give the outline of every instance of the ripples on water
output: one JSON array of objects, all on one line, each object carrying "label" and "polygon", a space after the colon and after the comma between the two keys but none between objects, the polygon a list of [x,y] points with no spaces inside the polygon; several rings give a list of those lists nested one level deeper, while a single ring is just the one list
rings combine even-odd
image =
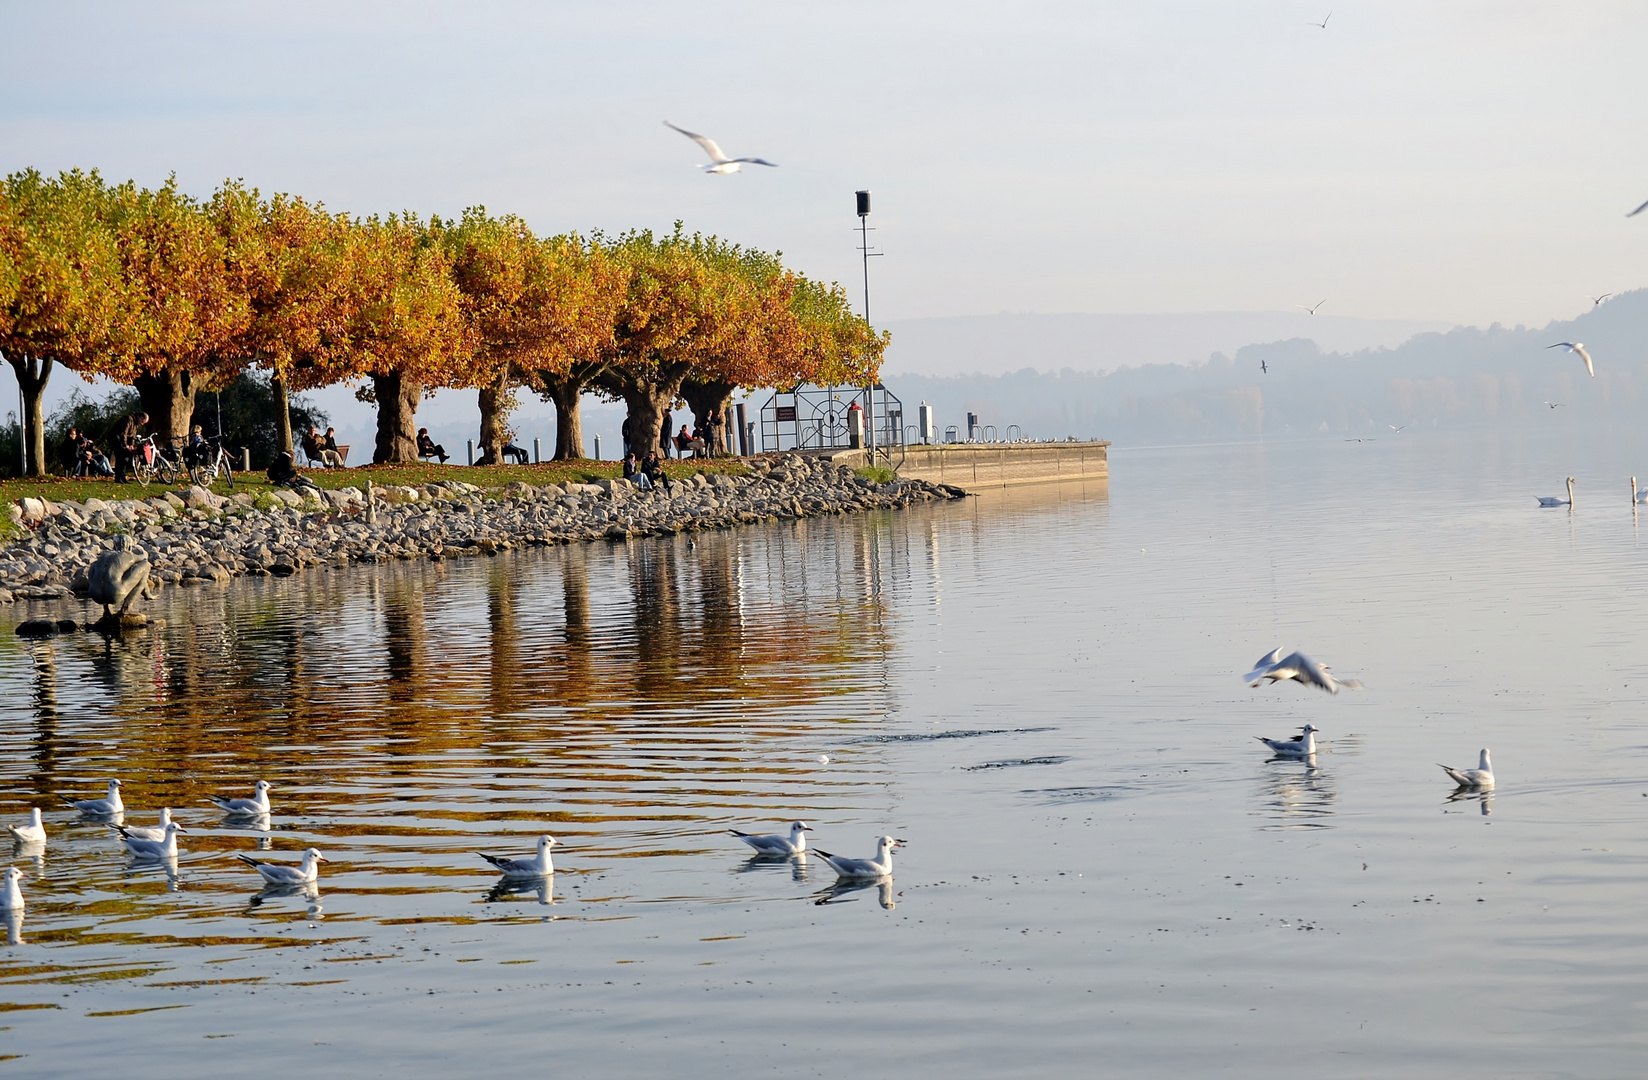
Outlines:
[{"label": "ripples on water", "polygon": [[[1598,432],[1578,444],[1489,435],[1118,452],[1113,484],[1023,490],[942,507],[672,539],[333,571],[166,593],[163,633],[110,646],[92,637],[1,644],[0,820],[46,806],[50,846],[11,860],[30,872],[28,915],[0,956],[0,1051],[31,1076],[218,1074],[272,1050],[314,1075],[441,1075],[481,1067],[624,1076],[839,1072],[844,1044],[876,1054],[868,1075],[940,1069],[963,1076],[1228,1072],[1237,1075],[1627,1075],[1638,1070],[1648,946],[1637,915],[1648,885],[1645,564],[1624,488],[1640,438]],[[823,864],[751,861],[725,828],[777,828],[802,815],[828,850],[866,856],[884,831],[910,840],[891,885],[839,890]],[[111,832],[56,809],[55,794],[94,795],[117,774],[136,823],[168,804],[191,829],[176,870],[130,865]],[[1291,686],[1248,690],[1236,675],[1282,643],[1302,645],[1370,689],[1333,698]],[[311,843],[328,854],[317,895],[265,895],[234,851],[294,859]],[[525,854],[542,831],[561,840],[551,887],[503,888],[473,851]],[[245,793],[260,776],[276,784],[271,826],[223,820],[204,796]],[[1435,761],[1467,764],[1492,745],[1500,790],[1455,800]],[[1270,760],[1253,735],[1284,736],[1308,719],[1323,729],[1315,761]],[[1582,480],[1574,513],[1532,507],[1570,470]]]}]

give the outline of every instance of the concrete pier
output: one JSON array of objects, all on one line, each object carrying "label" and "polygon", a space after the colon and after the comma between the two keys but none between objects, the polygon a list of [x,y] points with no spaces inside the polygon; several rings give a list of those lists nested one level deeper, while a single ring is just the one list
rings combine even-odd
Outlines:
[{"label": "concrete pier", "polygon": [[[1049,443],[1008,443],[909,445],[903,448],[904,462],[897,468],[900,477],[950,485],[971,491],[1029,484],[1077,480],[1108,480],[1108,441]],[[868,458],[864,450],[850,450],[828,455],[835,463],[861,468]],[[900,451],[894,450],[893,457],[897,462]]]}]

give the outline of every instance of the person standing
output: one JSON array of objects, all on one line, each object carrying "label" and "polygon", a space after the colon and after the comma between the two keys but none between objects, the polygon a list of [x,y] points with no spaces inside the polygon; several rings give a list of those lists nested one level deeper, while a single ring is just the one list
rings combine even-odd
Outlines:
[{"label": "person standing", "polygon": [[141,409],[124,418],[115,435],[115,478],[117,483],[125,483],[134,461],[138,445],[143,435],[143,427],[149,423],[149,415]]},{"label": "person standing", "polygon": [[666,458],[671,457],[671,446],[672,416],[670,412],[666,410],[662,416],[660,431],[660,445]]}]

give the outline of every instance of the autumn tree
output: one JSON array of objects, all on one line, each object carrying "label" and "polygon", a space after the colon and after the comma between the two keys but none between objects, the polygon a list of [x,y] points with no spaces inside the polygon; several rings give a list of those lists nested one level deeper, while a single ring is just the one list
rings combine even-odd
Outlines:
[{"label": "autumn tree", "polygon": [[45,476],[47,463],[42,396],[55,364],[76,368],[90,367],[95,357],[114,353],[122,347],[124,286],[114,244],[99,214],[105,187],[97,173],[65,172],[52,181],[29,169],[7,177],[0,185],[0,348],[16,374],[23,397],[23,429],[27,475]]},{"label": "autumn tree", "polygon": [[200,202],[178,191],[174,176],[158,190],[139,189],[129,182],[107,192],[105,218],[118,249],[127,287],[125,295],[132,348],[103,356],[81,374],[100,374],[134,385],[155,430],[175,442],[186,438],[196,392],[232,381],[242,368],[239,340],[250,323],[250,305],[231,263],[229,239]]},{"label": "autumn tree", "polygon": [[523,374],[524,383],[556,406],[555,460],[574,460],[584,458],[581,425],[581,397],[605,369],[614,342],[617,312],[626,294],[627,269],[624,260],[613,258],[601,243],[586,243],[575,235],[552,238],[541,242],[542,254],[557,274],[556,341],[558,348],[548,364],[533,367]]}]

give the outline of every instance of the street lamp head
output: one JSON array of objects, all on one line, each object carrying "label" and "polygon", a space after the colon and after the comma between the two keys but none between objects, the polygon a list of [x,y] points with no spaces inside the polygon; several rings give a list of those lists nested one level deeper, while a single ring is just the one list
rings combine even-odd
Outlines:
[{"label": "street lamp head", "polygon": [[860,190],[855,192],[856,199],[857,215],[862,218],[870,215],[871,211],[871,192],[868,190]]}]

